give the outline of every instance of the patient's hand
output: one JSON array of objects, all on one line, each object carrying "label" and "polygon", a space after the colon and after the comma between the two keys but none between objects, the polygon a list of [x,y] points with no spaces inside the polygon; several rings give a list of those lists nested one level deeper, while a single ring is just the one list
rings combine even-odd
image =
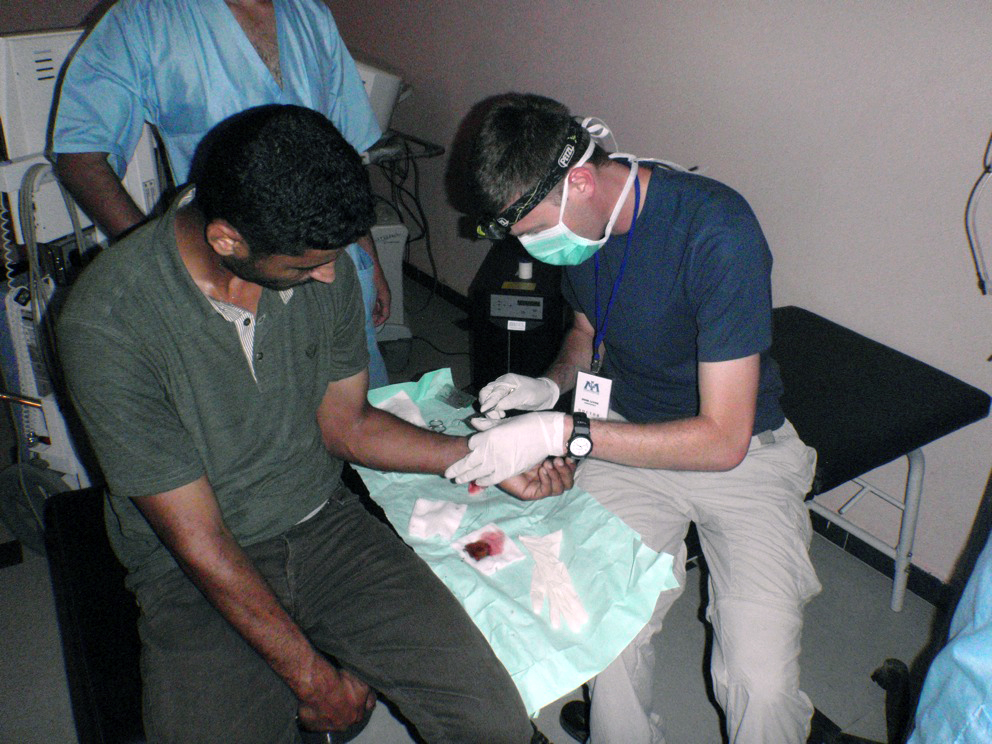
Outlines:
[{"label": "patient's hand", "polygon": [[573,484],[576,463],[572,460],[559,457],[547,459],[533,468],[520,474],[506,479],[498,484],[499,488],[522,500],[528,501],[542,499],[549,496],[558,495],[570,489]]}]

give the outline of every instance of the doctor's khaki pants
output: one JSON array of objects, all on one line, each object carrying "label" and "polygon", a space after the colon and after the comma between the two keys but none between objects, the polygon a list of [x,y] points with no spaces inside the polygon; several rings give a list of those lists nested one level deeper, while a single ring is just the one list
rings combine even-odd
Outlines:
[{"label": "doctor's khaki pants", "polygon": [[[690,522],[696,523],[709,573],[709,605],[706,612],[714,634],[711,668],[715,696],[725,713],[730,744],[804,744],[814,706],[799,688],[799,660],[803,605],[821,590],[808,555],[812,527],[803,501],[813,478],[816,452],[802,443],[788,420],[778,430],[753,437],[743,463],[728,472],[686,472],[628,467],[595,460],[583,462],[577,472],[577,484],[638,532],[649,547],[674,554],[679,588],[662,593],[650,622],[613,663],[592,682],[591,744],[658,744],[665,741],[660,714],[653,696],[655,648],[651,640],[660,631],[665,615],[684,588],[686,548],[683,541]],[[715,736],[671,744],[692,744],[719,739]]]},{"label": "doctor's khaki pants", "polygon": [[[416,726],[423,739],[434,744],[527,744],[534,731],[515,685],[461,605],[421,559],[342,487],[317,514],[279,536],[244,549],[311,643],[385,696]],[[300,742],[295,718],[298,702],[290,690],[177,568],[141,594],[142,671],[145,725],[148,742],[267,744]]]}]

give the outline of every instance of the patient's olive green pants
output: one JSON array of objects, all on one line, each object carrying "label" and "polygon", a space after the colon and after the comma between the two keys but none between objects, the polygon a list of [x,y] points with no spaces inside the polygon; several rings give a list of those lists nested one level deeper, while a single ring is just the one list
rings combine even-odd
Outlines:
[{"label": "patient's olive green pants", "polygon": [[[277,538],[247,547],[246,552],[313,644],[393,702],[427,742],[461,744],[523,743],[530,742],[533,730],[514,683],[459,603],[421,559],[361,506],[357,498],[342,489],[319,513]],[[178,569],[142,592],[141,638],[145,725],[150,742],[211,742],[296,742],[300,737],[294,720],[298,702],[287,686],[214,609]]]}]

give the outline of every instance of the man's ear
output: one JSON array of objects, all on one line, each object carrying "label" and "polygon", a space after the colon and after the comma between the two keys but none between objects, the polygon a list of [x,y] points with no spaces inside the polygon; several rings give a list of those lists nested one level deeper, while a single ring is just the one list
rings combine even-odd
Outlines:
[{"label": "man's ear", "polygon": [[206,241],[217,254],[223,256],[233,256],[237,258],[246,258],[249,252],[247,245],[239,231],[226,221],[221,219],[216,219],[205,225],[204,234]]},{"label": "man's ear", "polygon": [[576,198],[583,200],[590,200],[596,191],[596,180],[595,175],[592,169],[585,165],[572,168],[566,176],[569,180],[569,199]]}]

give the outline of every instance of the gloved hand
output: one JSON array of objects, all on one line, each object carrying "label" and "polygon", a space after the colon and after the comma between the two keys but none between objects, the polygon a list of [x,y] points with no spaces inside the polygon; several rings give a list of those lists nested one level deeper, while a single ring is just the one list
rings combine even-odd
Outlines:
[{"label": "gloved hand", "polygon": [[566,447],[564,441],[564,412],[542,411],[514,417],[502,423],[486,422],[491,428],[471,436],[468,442],[470,453],[448,467],[445,473],[445,478],[454,479],[456,483],[465,483],[474,480],[479,486],[491,486],[529,469],[549,456],[564,456]]},{"label": "gloved hand", "polygon": [[543,410],[553,408],[559,397],[561,391],[555,382],[546,377],[534,378],[511,373],[502,375],[482,388],[479,396],[481,412],[491,419],[504,418],[507,410]]},{"label": "gloved hand", "polygon": [[578,632],[588,619],[588,614],[579,599],[566,567],[559,559],[562,531],[559,530],[542,537],[521,536],[518,538],[530,552],[535,562],[531,587],[531,596],[533,611],[537,614],[541,613],[545,600],[548,600],[550,619],[552,628],[559,629],[563,619],[573,632]]}]

